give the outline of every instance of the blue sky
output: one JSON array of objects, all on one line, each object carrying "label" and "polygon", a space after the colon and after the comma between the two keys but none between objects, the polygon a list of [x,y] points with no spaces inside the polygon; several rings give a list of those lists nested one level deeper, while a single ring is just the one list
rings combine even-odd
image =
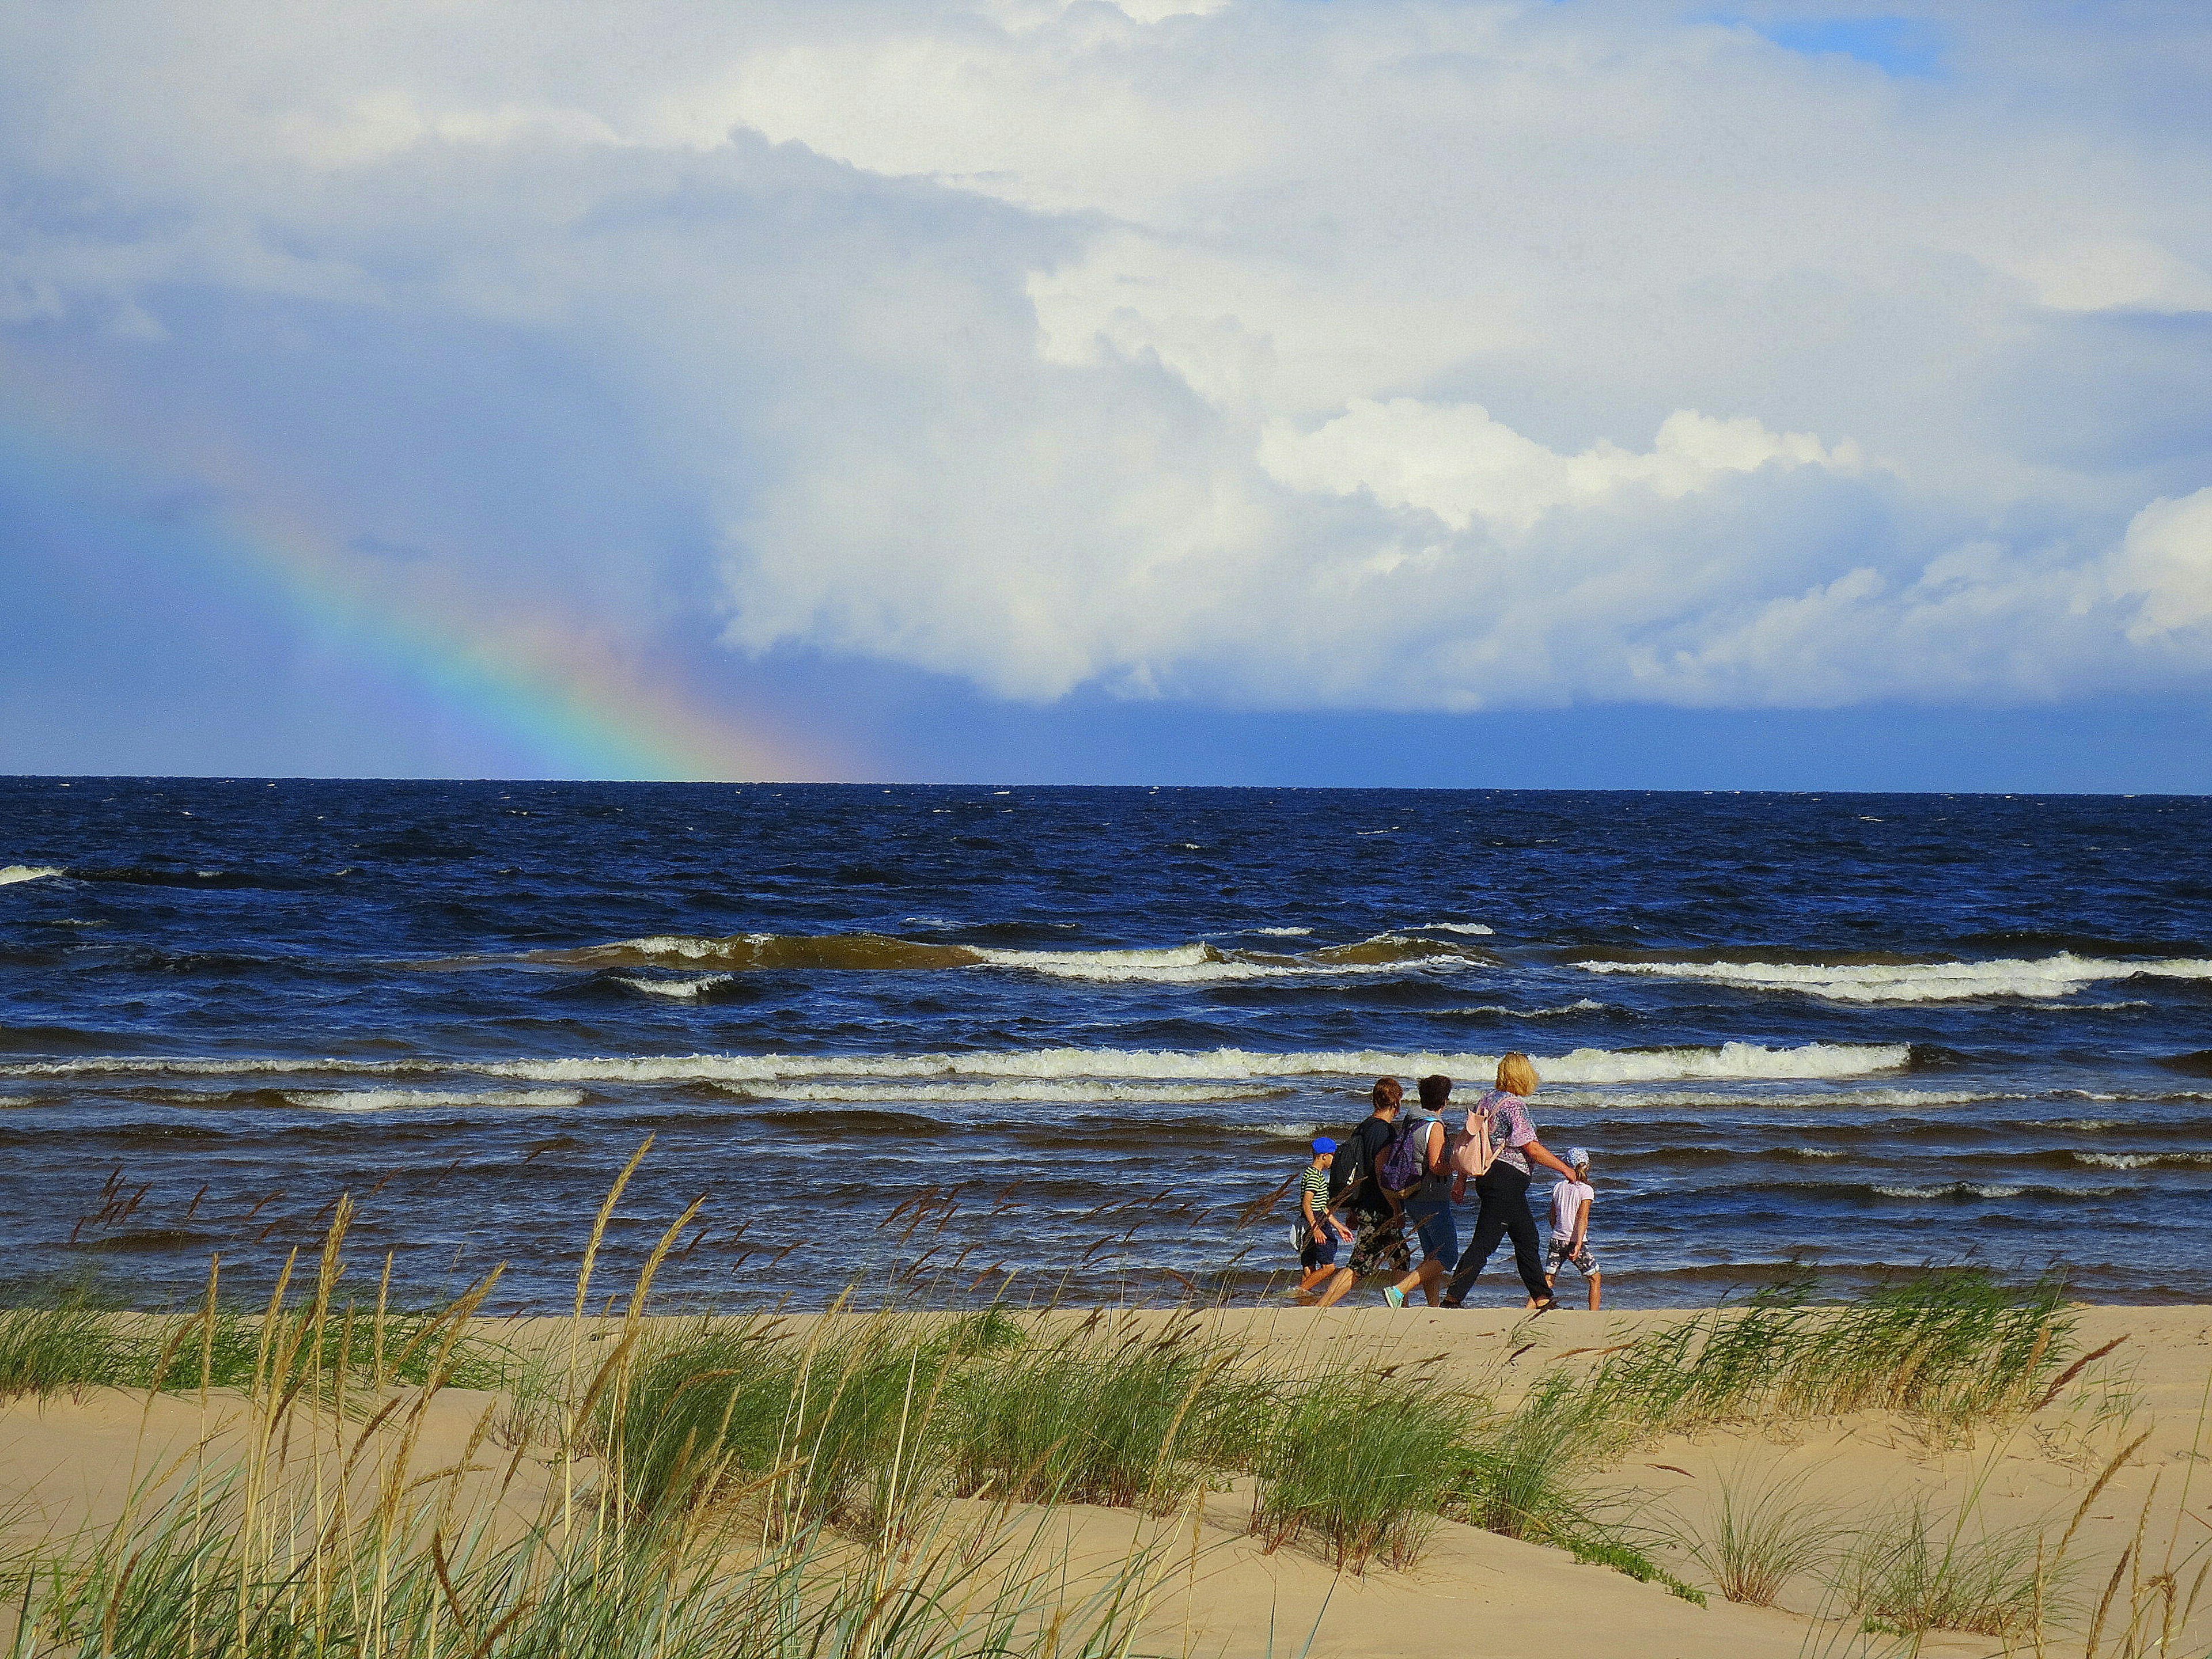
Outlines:
[{"label": "blue sky", "polygon": [[1767,19],[1718,17],[1716,22],[1746,26],[1787,50],[1817,58],[1835,53],[1866,63],[1893,76],[1938,78],[1944,75],[1944,31],[1933,18],[1892,15],[1789,15],[1785,14]]},{"label": "blue sky", "polygon": [[720,5],[278,8],[153,3],[0,13],[0,769],[16,771],[476,775],[726,773],[914,780],[2154,790],[2212,789],[2212,23],[2200,7],[1485,4],[1156,0]]}]

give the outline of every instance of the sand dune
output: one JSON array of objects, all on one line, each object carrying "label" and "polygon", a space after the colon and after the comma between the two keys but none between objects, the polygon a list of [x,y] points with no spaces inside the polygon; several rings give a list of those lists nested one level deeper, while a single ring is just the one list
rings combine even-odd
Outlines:
[{"label": "sand dune", "polygon": [[[2166,1554],[2200,1551],[2212,1534],[2212,1479],[2203,1408],[2212,1370],[2212,1309],[2080,1309],[2076,1350],[2120,1345],[2032,1416],[1945,1444],[1887,1413],[1668,1436],[1586,1471],[1587,1485],[1638,1512],[1662,1563],[1693,1583],[1711,1583],[1680,1540],[1710,1523],[1722,1486],[1791,1480],[1840,1522],[1919,1498],[1939,1515],[1965,1514],[1967,1532],[2038,1526],[2055,1540],[2118,1450],[2141,1441],[2080,1519],[2068,1605],[2058,1609],[2047,1652],[2077,1653],[2099,1594],[2138,1532],[2147,1540],[2138,1573],[2154,1574]],[[1246,1531],[1252,1492],[1248,1481],[1206,1494],[1197,1510],[1161,1519],[1079,1505],[1016,1517],[1047,1528],[1078,1585],[1109,1577],[1139,1547],[1157,1552],[1161,1571],[1142,1629],[1143,1650],[1230,1659],[1310,1653],[1313,1659],[1511,1656],[1554,1650],[1622,1659],[1888,1651],[1887,1638],[1864,1638],[1815,1575],[1793,1578],[1772,1608],[1735,1605],[1713,1594],[1705,1607],[1558,1550],[1440,1522],[1413,1570],[1348,1575],[1297,1546],[1267,1553]],[[252,1418],[243,1397],[219,1391],[208,1400],[96,1389],[0,1405],[0,1493],[9,1539],[18,1545],[109,1528],[135,1495],[141,1511],[201,1460],[214,1465],[244,1450]],[[1357,1310],[1225,1311],[1212,1317],[1290,1368],[1318,1354],[1387,1364],[1440,1357],[1437,1376],[1486,1379],[1507,1394],[1542,1369],[1682,1316]],[[484,1392],[449,1389],[430,1402],[408,1455],[414,1475],[457,1471],[456,1507],[522,1520],[552,1501],[556,1479],[549,1454],[484,1431],[503,1402]],[[484,1322],[479,1330],[515,1346],[544,1347],[563,1328],[556,1322]],[[1991,1655],[2006,1650],[1999,1638],[1931,1633],[1918,1650],[1930,1654]],[[289,1480],[310,1480],[316,1460],[294,1445]],[[2114,1653],[2128,1599],[2124,1589],[2102,1645]],[[2201,1611],[2185,1650],[2201,1652],[2212,1630]],[[1421,1400],[1410,1390],[1403,1407],[1410,1431],[1420,1420]],[[379,1452],[398,1455],[396,1413]]]}]

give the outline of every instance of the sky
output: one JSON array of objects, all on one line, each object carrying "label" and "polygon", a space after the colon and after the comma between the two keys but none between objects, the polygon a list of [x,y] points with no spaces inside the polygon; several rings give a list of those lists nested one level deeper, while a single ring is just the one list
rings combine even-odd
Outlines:
[{"label": "sky", "polygon": [[1741,788],[2212,791],[2212,10],[2197,3],[1686,6],[1604,0],[1054,0],[240,4],[0,0],[0,771],[86,773]]}]

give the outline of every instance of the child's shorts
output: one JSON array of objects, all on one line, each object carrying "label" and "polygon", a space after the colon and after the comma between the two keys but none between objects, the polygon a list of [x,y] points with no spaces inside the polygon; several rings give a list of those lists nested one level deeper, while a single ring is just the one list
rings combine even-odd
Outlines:
[{"label": "child's shorts", "polygon": [[1320,1267],[1333,1266],[1336,1261],[1339,1242],[1334,1232],[1324,1231],[1312,1234],[1299,1253],[1300,1267],[1309,1271]]},{"label": "child's shorts", "polygon": [[1550,1238],[1547,1267],[1547,1273],[1556,1273],[1563,1265],[1571,1263],[1586,1277],[1595,1277],[1600,1272],[1598,1262],[1587,1246],[1587,1241],[1578,1251],[1571,1239],[1555,1235]]}]

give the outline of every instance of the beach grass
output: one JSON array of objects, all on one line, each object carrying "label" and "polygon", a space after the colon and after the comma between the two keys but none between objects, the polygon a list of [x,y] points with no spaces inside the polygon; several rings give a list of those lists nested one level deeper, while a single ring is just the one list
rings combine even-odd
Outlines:
[{"label": "beach grass", "polygon": [[798,1356],[766,1319],[744,1319],[720,1323],[694,1318],[648,1338],[630,1362],[628,1384],[594,1426],[595,1449],[620,1462],[629,1501],[647,1514],[709,1502],[736,1483],[764,1478],[777,1462],[797,1395]]},{"label": "beach grass", "polygon": [[1488,1407],[1482,1396],[1424,1373],[1386,1375],[1370,1367],[1330,1368],[1283,1389],[1283,1403],[1261,1444],[1249,1528],[1271,1550],[1292,1543],[1310,1543],[1337,1568],[1360,1572],[1373,1560],[1400,1569],[1412,1565],[1461,1489],[1462,1447],[1475,1435]]},{"label": "beach grass", "polygon": [[1834,1559],[1847,1529],[1837,1519],[1831,1508],[1808,1497],[1806,1474],[1755,1483],[1741,1471],[1721,1475],[1706,1524],[1689,1530],[1686,1541],[1688,1551],[1726,1601],[1771,1607],[1790,1581],[1817,1572]]},{"label": "beach grass", "polygon": [[1188,1313],[1161,1324],[1122,1315],[1087,1317],[1071,1332],[1042,1332],[1033,1340],[975,1356],[953,1379],[951,1454],[956,1491],[1032,1503],[1083,1503],[1170,1512],[1229,1470],[1249,1467],[1251,1448],[1267,1429],[1268,1388],[1243,1346],[1210,1333],[1198,1316]]},{"label": "beach grass", "polygon": [[[1072,1591],[1044,1510],[955,1513],[937,1485],[899,1473],[933,1413],[916,1386],[982,1341],[1001,1344],[1003,1327],[889,1316],[817,1326],[798,1343],[690,1322],[656,1342],[639,1341],[650,1262],[623,1322],[594,1333],[606,1349],[557,1420],[564,1426],[533,1512],[508,1516],[501,1508],[526,1458],[477,1463],[497,1412],[487,1405],[453,1464],[419,1474],[412,1460],[434,1405],[478,1364],[467,1334],[490,1285],[483,1281],[428,1317],[395,1324],[335,1300],[346,1216],[340,1213],[313,1279],[295,1303],[282,1276],[252,1335],[251,1367],[234,1389],[216,1357],[243,1328],[219,1316],[212,1287],[202,1317],[115,1327],[88,1310],[15,1321],[19,1372],[30,1386],[64,1389],[138,1375],[149,1401],[194,1352],[203,1411],[218,1393],[230,1400],[222,1451],[205,1431],[188,1459],[137,1485],[114,1522],[18,1547],[0,1572],[13,1613],[9,1657],[307,1659],[307,1656],[592,1655],[595,1659],[952,1659],[1121,1654],[1144,1606],[1152,1555],[1139,1538],[1114,1570]],[[717,1502],[731,1468],[760,1471],[750,1504]]]},{"label": "beach grass", "polygon": [[[1212,1310],[831,1309],[825,1316],[645,1318],[653,1273],[694,1212],[677,1218],[630,1290],[626,1314],[586,1316],[590,1265],[629,1170],[603,1206],[570,1317],[550,1341],[520,1349],[487,1340],[477,1317],[493,1279],[435,1309],[395,1311],[386,1269],[374,1297],[340,1294],[349,1206],[341,1204],[319,1261],[289,1264],[258,1313],[228,1303],[214,1277],[198,1310],[138,1316],[63,1300],[0,1312],[0,1395],[112,1388],[231,1400],[234,1437],[97,1535],[46,1540],[9,1568],[19,1659],[52,1654],[603,1653],[614,1659],[701,1656],[1107,1654],[1126,1645],[1153,1565],[1142,1529],[1194,1518],[1209,1493],[1249,1482],[1249,1531],[1265,1550],[1298,1548],[1346,1572],[1411,1568],[1447,1522],[1553,1547],[1703,1604],[1600,1478],[1626,1448],[1662,1434],[1881,1410],[1945,1435],[2028,1413],[2064,1387],[2070,1328],[2054,1291],[1952,1269],[1906,1278],[1856,1301],[1819,1306],[1804,1284],[1659,1327],[1576,1365],[1574,1353],[1467,1381],[1425,1363],[1382,1364],[1347,1333],[1283,1369],[1263,1337],[1224,1324]],[[1687,1547],[1726,1599],[1769,1607],[1790,1579],[1828,1564],[1833,1593],[1872,1632],[1956,1630],[2014,1638],[2039,1630],[2063,1591],[2065,1547],[1918,1504],[1884,1511],[1844,1542],[1790,1484],[1723,1483],[1711,1527]],[[1134,1513],[1137,1540],[1119,1569],[1079,1598],[1053,1577],[1052,1517],[1079,1504]],[[2104,1608],[2127,1649],[2195,1605],[2197,1557],[2171,1551],[2162,1568],[2114,1579]],[[465,1389],[492,1391],[452,1468],[417,1477],[409,1462],[434,1401]],[[549,1470],[533,1513],[508,1514],[507,1490],[526,1466]]]},{"label": "beach grass", "polygon": [[1559,1370],[1540,1376],[1511,1413],[1492,1417],[1460,1434],[1454,1442],[1459,1473],[1452,1507],[1472,1524],[1505,1536],[1546,1542],[1592,1534],[1601,1529],[1577,1477],[1589,1470],[1593,1450],[1592,1425],[1603,1403],[1575,1376]]},{"label": "beach grass", "polygon": [[[182,1394],[209,1389],[290,1388],[313,1379],[317,1387],[333,1388],[341,1376],[372,1389],[396,1382],[425,1383],[444,1317],[441,1310],[392,1310],[383,1299],[373,1305],[331,1297],[257,1312],[216,1298],[213,1282],[204,1304],[189,1314],[130,1315],[65,1295],[47,1304],[0,1309],[0,1399],[27,1394],[42,1396],[102,1386]],[[449,1386],[495,1389],[513,1386],[519,1377],[523,1358],[480,1336],[468,1335],[450,1357]],[[271,1354],[286,1358],[282,1375],[267,1370]]]},{"label": "beach grass", "polygon": [[197,1485],[134,1526],[78,1553],[56,1553],[15,1565],[9,1585],[20,1611],[13,1659],[208,1656],[210,1659],[311,1659],[339,1653],[411,1659],[495,1652],[507,1659],[966,1659],[982,1655],[1101,1659],[1126,1652],[1150,1562],[1141,1553],[1093,1590],[1069,1596],[1042,1527],[956,1527],[926,1519],[901,1549],[860,1549],[816,1531],[748,1552],[732,1533],[669,1515],[644,1521],[609,1516],[569,1528],[545,1521],[508,1540],[482,1526],[446,1529],[441,1493],[382,1492],[356,1511],[340,1500],[311,1502],[258,1471],[231,1472],[216,1486]]},{"label": "beach grass", "polygon": [[114,1330],[115,1320],[103,1312],[81,1306],[12,1308],[0,1313],[0,1398],[27,1394],[42,1396],[90,1386],[119,1385],[130,1368],[131,1347]]},{"label": "beach grass", "polygon": [[1898,1413],[1937,1439],[1957,1439],[1981,1423],[2000,1422],[2034,1407],[2068,1350],[2073,1322],[2054,1281],[2012,1285],[1978,1268],[1938,1268],[1900,1278],[1852,1302],[1817,1306],[1812,1281],[1802,1278],[1645,1336],[1601,1359],[1584,1386],[1600,1406],[1587,1425],[1621,1443],[1656,1433],[1689,1432],[1730,1422],[1803,1419],[1874,1409]]},{"label": "beach grass", "polygon": [[2057,1599],[2045,1565],[2040,1529],[2032,1527],[1991,1528],[1978,1524],[1971,1502],[1950,1515],[1939,1512],[1923,1498],[1887,1510],[1856,1530],[1841,1554],[1833,1585],[1843,1603],[1863,1620],[1865,1629],[1911,1637],[1937,1630],[2002,1638],[2009,1641],[2032,1636],[2057,1610]]}]

